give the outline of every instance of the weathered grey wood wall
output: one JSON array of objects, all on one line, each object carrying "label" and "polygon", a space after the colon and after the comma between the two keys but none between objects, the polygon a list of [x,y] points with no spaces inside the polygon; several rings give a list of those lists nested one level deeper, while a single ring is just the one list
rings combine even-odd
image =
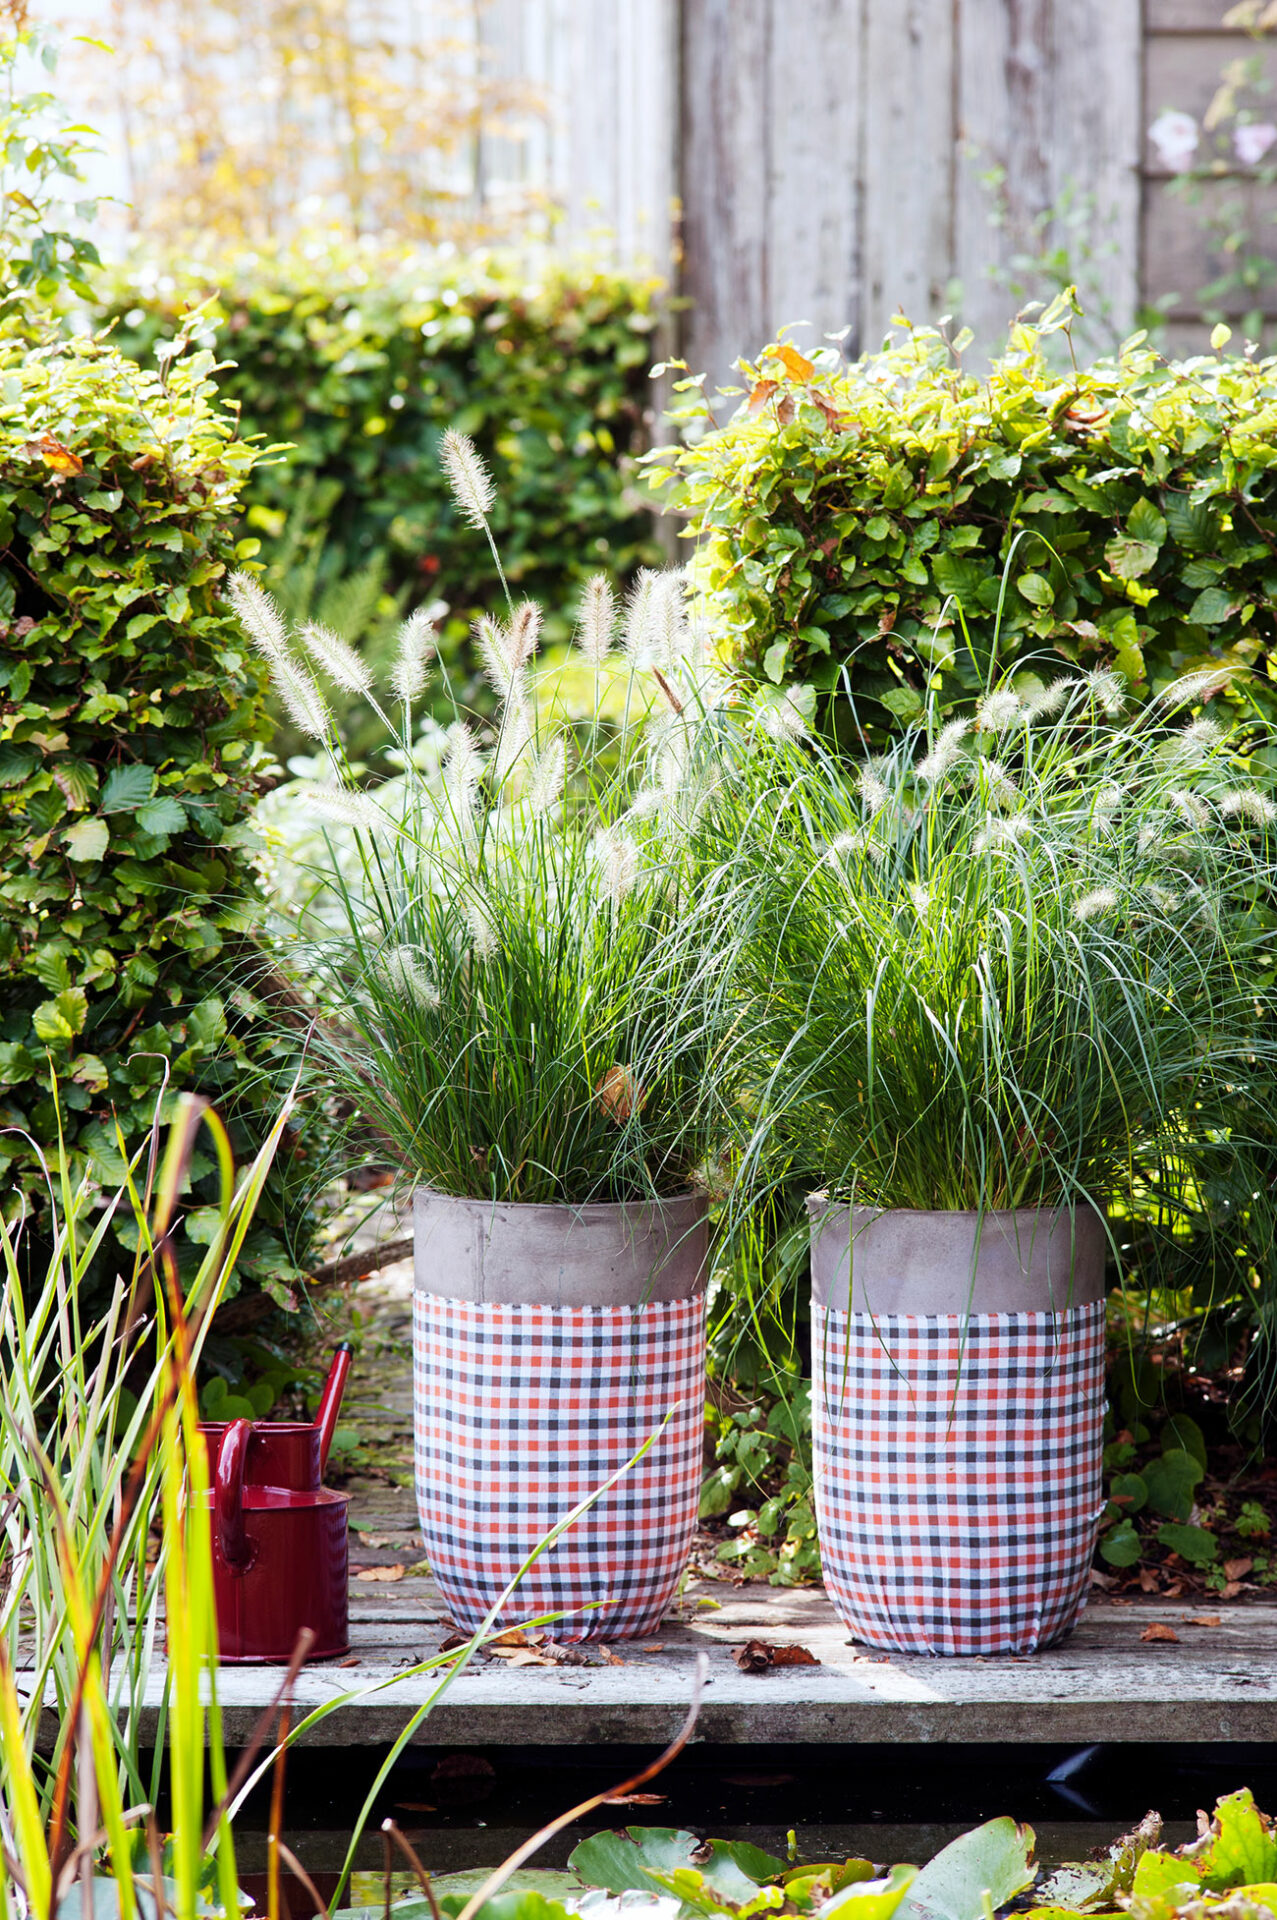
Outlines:
[{"label": "weathered grey wood wall", "polygon": [[[1068,256],[1090,317],[1088,343],[1105,346],[1131,327],[1140,299],[1176,296],[1177,343],[1199,345],[1193,295],[1230,264],[1210,208],[1246,195],[1255,230],[1270,250],[1277,189],[1258,186],[1238,168],[1185,195],[1146,139],[1149,122],[1167,106],[1201,117],[1230,58],[1258,59],[1277,82],[1277,49],[1220,24],[1230,0],[801,0],[494,0],[469,0],[478,57],[528,83],[541,102],[523,140],[484,140],[476,160],[480,191],[497,194],[511,182],[557,206],[560,241],[603,243],[674,278],[687,304],[681,324],[685,357],[725,385],[737,354],[753,352],[784,323],[810,323],[798,342],[845,330],[851,351],[878,343],[898,309],[919,321],[950,311],[992,346],[1024,299],[1043,290],[1025,264],[1058,244]],[[447,11],[457,0],[415,0]]]}]

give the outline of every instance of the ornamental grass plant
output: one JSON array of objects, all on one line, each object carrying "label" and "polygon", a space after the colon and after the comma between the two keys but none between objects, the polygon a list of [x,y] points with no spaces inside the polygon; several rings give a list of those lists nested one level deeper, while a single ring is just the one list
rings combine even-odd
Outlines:
[{"label": "ornamental grass plant", "polygon": [[737,1002],[731,1066],[741,1153],[738,1212],[764,1194],[803,1185],[872,1207],[934,1210],[1136,1206],[1160,1220],[1168,1248],[1190,1216],[1251,1245],[1253,1259],[1277,1282],[1269,1177],[1277,1135],[1277,1041],[1273,988],[1274,808],[1261,775],[1265,729],[1237,722],[1227,731],[1201,710],[1221,685],[1220,672],[1183,681],[1132,715],[1121,676],[1105,671],[995,683],[970,718],[913,727],[881,757],[851,766],[817,742],[741,725],[697,834],[704,870],[697,913],[727,946],[718,972]]},{"label": "ornamental grass plant", "polygon": [[[683,829],[698,803],[687,772],[700,710],[713,693],[679,575],[641,574],[622,619],[605,577],[593,577],[584,593],[572,655],[594,682],[592,710],[582,722],[537,692],[540,609],[507,596],[507,620],[480,619],[474,641],[497,707],[491,724],[473,723],[457,710],[441,741],[419,731],[435,647],[425,615],[404,622],[388,687],[338,637],[311,623],[290,633],[269,596],[246,574],[234,581],[234,603],[294,720],[320,747],[330,774],[304,797],[345,848],[315,875],[317,896],[286,958],[316,994],[315,1085],[346,1103],[358,1138],[415,1182],[452,1195],[507,1201],[575,1203],[653,1199],[688,1190],[705,1150],[701,1086],[714,1043],[692,986],[698,962],[681,937],[689,873]],[[335,729],[324,685],[355,691],[382,720],[397,775],[383,790],[364,784]],[[450,433],[443,449],[458,508],[486,538],[505,589],[491,524],[494,484],[470,441]]]}]

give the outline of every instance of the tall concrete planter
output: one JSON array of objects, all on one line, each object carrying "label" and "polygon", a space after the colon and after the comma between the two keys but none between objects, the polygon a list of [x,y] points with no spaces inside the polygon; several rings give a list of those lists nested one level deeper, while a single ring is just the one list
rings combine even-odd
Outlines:
[{"label": "tall concrete planter", "polygon": [[936,1654],[1028,1654],[1067,1634],[1083,1608],[1102,1498],[1101,1459],[1104,1400],[1104,1227],[1093,1212],[934,1213],[834,1207],[812,1201],[813,1436],[817,1519],[826,1584],[841,1618],[865,1644],[893,1651]]},{"label": "tall concrete planter", "polygon": [[505,1626],[564,1611],[545,1631],[563,1641],[641,1635],[657,1626],[682,1574],[697,1515],[704,1413],[706,1209],[695,1197],[644,1205],[522,1205],[459,1199],[419,1188],[414,1198],[414,1424],[418,1505],[428,1559],[454,1619],[465,1630],[476,1628],[536,1547],[563,1517],[656,1435],[647,1453],[528,1569],[499,1617]]}]

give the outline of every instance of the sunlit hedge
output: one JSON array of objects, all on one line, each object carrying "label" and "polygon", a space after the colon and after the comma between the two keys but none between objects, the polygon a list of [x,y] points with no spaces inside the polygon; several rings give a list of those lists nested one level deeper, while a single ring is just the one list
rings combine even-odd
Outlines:
[{"label": "sunlit hedge", "polygon": [[[141,371],[110,346],[83,339],[40,347],[0,338],[0,1186],[5,1215],[44,1207],[47,1171],[113,1189],[178,1089],[195,1087],[221,1104],[242,1156],[254,1147],[286,1065],[253,997],[250,932],[260,908],[250,869],[248,813],[259,789],[269,730],[260,672],[218,596],[235,551],[231,516],[255,461],[209,381],[212,355],[177,344],[160,373]],[[283,1301],[295,1276],[286,1246],[284,1205],[278,1180],[261,1210],[242,1275]],[[211,1167],[197,1163],[188,1241],[215,1227],[200,1211]]]},{"label": "sunlit hedge", "polygon": [[1217,662],[1254,671],[1251,690],[1266,688],[1277,629],[1277,363],[1221,354],[1168,365],[1137,336],[1116,359],[1074,369],[1060,343],[1071,313],[1067,296],[1036,327],[1020,323],[991,373],[962,367],[962,344],[920,328],[849,367],[832,347],[806,357],[784,343],[764,349],[736,417],[689,448],[653,457],[654,477],[677,480],[674,496],[703,545],[697,569],[725,649],[764,680],[799,687],[799,702],[845,724],[844,676],[871,737],[918,719],[928,678],[935,678],[942,708],[968,707],[992,665],[1030,659],[1040,676],[1066,661],[1118,668],[1137,700],[1181,672]]}]

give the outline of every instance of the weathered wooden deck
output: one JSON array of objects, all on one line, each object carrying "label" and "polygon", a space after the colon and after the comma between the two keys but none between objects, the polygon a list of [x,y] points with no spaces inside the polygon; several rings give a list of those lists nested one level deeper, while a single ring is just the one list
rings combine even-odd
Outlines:
[{"label": "weathered wooden deck", "polygon": [[[869,1654],[853,1645],[823,1594],[701,1584],[690,1590],[680,1614],[648,1642],[614,1648],[621,1664],[572,1665],[547,1667],[480,1658],[453,1681],[414,1737],[424,1743],[454,1746],[659,1744],[673,1736],[687,1709],[697,1651],[707,1652],[710,1668],[696,1737],[722,1743],[948,1742],[1258,1741],[1277,1734],[1277,1606],[1251,1606],[1214,1615],[1166,1603],[1093,1606],[1064,1647],[1035,1657],[943,1660]],[[294,1713],[356,1687],[364,1695],[339,1708],[308,1735],[315,1742],[347,1746],[387,1743],[396,1736],[438,1678],[393,1679],[396,1672],[436,1651],[449,1628],[430,1579],[406,1578],[396,1586],[352,1586],[352,1657],[360,1664],[311,1666],[299,1678]],[[230,1743],[244,1736],[280,1678],[272,1669],[224,1669],[218,1684]],[[821,1664],[743,1673],[732,1649],[753,1638],[808,1647]],[[1149,1625],[1170,1626],[1178,1640],[1143,1640]],[[1201,1617],[1219,1618],[1218,1627],[1190,1624]]]}]

